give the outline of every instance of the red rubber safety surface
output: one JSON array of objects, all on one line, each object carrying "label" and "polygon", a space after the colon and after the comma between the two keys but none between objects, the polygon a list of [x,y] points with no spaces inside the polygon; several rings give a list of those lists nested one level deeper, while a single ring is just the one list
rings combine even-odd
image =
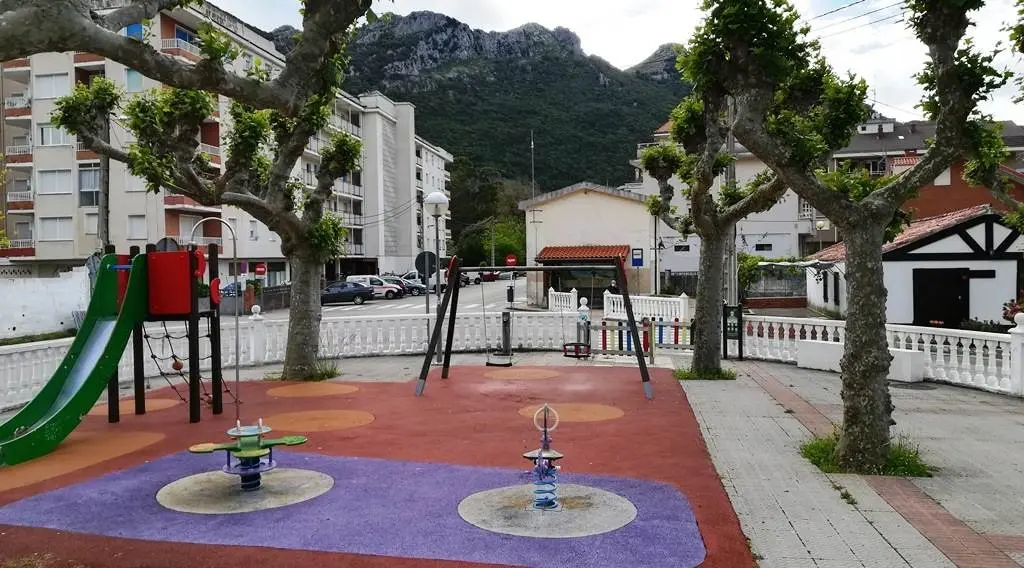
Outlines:
[{"label": "red rubber safety surface", "polygon": [[[363,426],[306,433],[310,439],[301,451],[337,455],[524,469],[522,453],[537,446],[539,435],[521,409],[548,402],[557,410],[559,403],[601,404],[621,409],[622,417],[596,422],[563,422],[553,434],[554,447],[566,455],[561,464],[566,471],[648,479],[674,485],[686,496],[695,514],[708,553],[703,567],[747,568],[755,565],[731,505],[714,468],[685,395],[668,370],[651,369],[655,400],[645,400],[636,368],[596,367],[516,367],[494,377],[492,367],[453,367],[449,379],[442,380],[436,369],[429,377],[424,396],[414,397],[414,383],[359,383],[359,390],[331,396],[293,397],[267,396],[267,391],[291,383],[255,381],[241,384],[242,423],[305,410],[354,410],[372,413],[375,420]],[[256,563],[280,566],[334,566],[387,568],[484,566],[458,562],[331,553],[138,541],[0,525],[0,560],[12,560],[36,554],[52,554],[51,566],[82,565],[90,567],[248,567]],[[226,441],[225,431],[233,425],[234,409],[226,395],[224,415],[213,416],[205,406],[201,424],[187,424],[187,406],[182,404],[142,416],[123,415],[120,424],[107,424],[104,416],[87,416],[79,430],[84,433],[157,432],[167,435],[162,442],[41,482],[0,492],[0,506],[32,495],[138,465],[155,458],[181,452],[196,443]],[[1,471],[0,475],[17,475],[20,465]],[[149,392],[155,397],[175,396],[166,390]],[[516,379],[512,371],[522,371],[524,379]],[[277,435],[293,433],[276,428]],[[117,510],[96,513],[117,515]]]}]

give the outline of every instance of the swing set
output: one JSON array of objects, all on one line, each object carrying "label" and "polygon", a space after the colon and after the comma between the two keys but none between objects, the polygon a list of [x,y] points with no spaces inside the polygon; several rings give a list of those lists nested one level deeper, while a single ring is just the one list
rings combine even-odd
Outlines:
[{"label": "swing set", "polygon": [[[424,391],[432,360],[440,344],[446,311],[448,322],[444,347],[441,378],[448,378],[453,344],[460,286],[457,281],[462,272],[550,272],[579,270],[602,271],[611,268],[616,270],[627,318],[627,332],[635,345],[642,345],[628,289],[627,276],[622,257],[603,265],[518,266],[462,268],[458,256],[452,256],[446,272],[447,286],[438,309],[438,316],[433,327],[416,387],[416,396],[421,396]],[[484,338],[488,346],[487,366],[512,367],[512,347],[509,341],[501,351],[492,351],[486,325],[487,315],[484,307]],[[647,399],[653,398],[649,372],[642,348],[635,351],[639,368],[642,388]],[[582,358],[590,355],[590,347],[579,342],[565,342],[563,325],[563,355],[567,357]],[[511,314],[506,312],[501,316],[509,318],[507,325],[511,328]]]}]

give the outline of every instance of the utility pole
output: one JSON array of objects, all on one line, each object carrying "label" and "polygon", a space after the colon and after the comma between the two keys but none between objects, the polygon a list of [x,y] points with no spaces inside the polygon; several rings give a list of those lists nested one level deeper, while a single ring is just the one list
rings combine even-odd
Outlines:
[{"label": "utility pole", "polygon": [[[537,212],[541,212],[544,210],[531,209],[532,217],[530,223],[534,228],[534,232],[535,236],[534,241],[535,248],[538,248],[534,253],[535,255],[539,253],[538,233],[538,225],[544,222],[536,219]],[[542,288],[541,292],[537,296],[539,304],[542,300],[540,299],[544,296],[543,291],[543,277],[542,273],[533,273],[535,280],[535,286],[538,286]],[[530,265],[530,260],[528,257],[525,261],[525,265]],[[528,273],[527,279],[528,278],[531,273]],[[529,251],[527,251],[527,255],[529,256]],[[540,280],[536,280],[539,276]]]},{"label": "utility pole", "polygon": [[654,287],[654,295],[658,295],[659,291],[660,278],[658,261],[659,247],[659,242],[658,231],[660,219],[657,215],[653,216],[654,224],[654,241],[652,249],[653,251]]},{"label": "utility pole", "polygon": [[[725,289],[727,304],[733,306],[738,305],[739,301],[738,264],[736,244],[737,236],[737,223],[734,223],[730,231],[730,236],[727,246],[725,269]],[[734,100],[730,96],[727,101],[727,116],[728,132],[726,142],[726,150],[730,157],[735,155],[736,143],[732,128],[735,117]],[[725,173],[724,182],[728,187],[736,183],[736,173],[734,161],[730,161]]]},{"label": "utility pole", "polygon": [[489,227],[490,236],[491,254],[490,266],[496,266],[495,249],[495,234],[494,223],[495,221],[493,217]]},{"label": "utility pole", "polygon": [[534,132],[531,128],[531,140],[530,144],[531,154],[531,182],[532,198],[536,197],[535,171],[534,140]]}]

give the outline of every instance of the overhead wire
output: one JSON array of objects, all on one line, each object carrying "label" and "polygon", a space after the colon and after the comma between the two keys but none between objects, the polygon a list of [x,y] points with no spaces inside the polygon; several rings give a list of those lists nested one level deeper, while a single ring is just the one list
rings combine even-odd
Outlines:
[{"label": "overhead wire", "polygon": [[844,34],[853,31],[898,18],[901,18],[889,23],[894,24],[899,23],[903,21],[903,14],[899,13],[885,17],[876,19],[861,25],[829,34],[821,35],[816,38],[817,40],[824,39]]},{"label": "overhead wire", "polygon": [[841,11],[846,9],[863,3],[868,0],[854,0],[854,1],[809,18],[808,21],[812,21]]},{"label": "overhead wire", "polygon": [[[905,3],[901,0],[891,4],[865,12],[859,14],[855,16],[834,22],[815,28],[814,32],[819,32],[822,30],[854,21],[859,19],[900,5]],[[858,28],[850,28],[854,30]]]}]

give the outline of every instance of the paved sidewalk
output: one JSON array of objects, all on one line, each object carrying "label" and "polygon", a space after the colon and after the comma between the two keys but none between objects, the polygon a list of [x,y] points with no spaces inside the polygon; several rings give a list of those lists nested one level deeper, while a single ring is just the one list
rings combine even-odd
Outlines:
[{"label": "paved sidewalk", "polygon": [[[701,425],[708,447],[762,568],[845,567],[1024,567],[1024,436],[1021,426],[1024,402],[1007,397],[930,383],[912,388],[892,387],[898,425],[894,430],[920,443],[925,460],[940,468],[933,478],[911,479],[848,475],[825,475],[799,456],[799,445],[814,433],[829,433],[841,416],[839,375],[762,362],[730,363],[741,375],[735,382],[687,382],[683,386]],[[843,489],[856,501],[850,504],[840,495]]]}]

